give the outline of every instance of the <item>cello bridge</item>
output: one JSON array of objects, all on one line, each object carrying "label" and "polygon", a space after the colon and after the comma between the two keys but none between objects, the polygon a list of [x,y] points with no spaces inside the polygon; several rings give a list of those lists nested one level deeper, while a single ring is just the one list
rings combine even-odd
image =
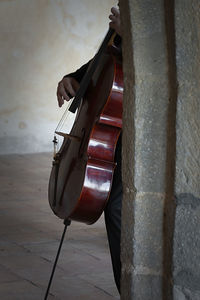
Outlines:
[{"label": "cello bridge", "polygon": [[55,131],[56,134],[65,138],[68,138],[72,140],[79,141],[82,139],[80,137],[65,133],[61,132]]}]

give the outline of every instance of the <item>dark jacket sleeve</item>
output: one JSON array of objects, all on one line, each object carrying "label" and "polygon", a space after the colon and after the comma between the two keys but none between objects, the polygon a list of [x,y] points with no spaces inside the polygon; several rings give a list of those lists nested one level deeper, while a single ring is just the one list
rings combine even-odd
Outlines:
[{"label": "dark jacket sleeve", "polygon": [[63,77],[72,77],[78,81],[80,83],[86,72],[90,63],[90,60],[89,62],[85,64],[80,68],[76,70],[76,71],[66,75]]}]

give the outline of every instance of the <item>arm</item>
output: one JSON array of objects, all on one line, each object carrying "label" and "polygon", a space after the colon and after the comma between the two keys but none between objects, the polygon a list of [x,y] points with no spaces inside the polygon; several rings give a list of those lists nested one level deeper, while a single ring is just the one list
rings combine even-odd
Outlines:
[{"label": "arm", "polygon": [[[58,84],[57,90],[57,94],[58,104],[60,108],[64,103],[64,100],[69,101],[70,99],[71,98],[75,96],[78,89],[79,89],[80,83],[86,72],[89,65],[90,61],[89,62],[85,64],[80,68],[74,72],[69,74],[65,75],[62,79]],[[112,7],[111,12],[112,13],[109,17],[111,21],[109,24],[111,28],[115,29],[116,33],[117,31],[117,35],[115,38],[114,42],[116,46],[120,46],[121,42],[121,34],[120,13],[118,8]]]},{"label": "arm", "polygon": [[85,64],[80,68],[74,72],[69,74],[65,75],[62,79],[58,84],[57,91],[57,98],[59,107],[60,107],[64,104],[64,100],[68,101],[71,99],[70,98],[74,97],[78,89],[79,89],[80,83],[86,72],[89,65],[90,61],[89,62]]},{"label": "arm", "polygon": [[71,73],[64,76],[64,78],[71,77],[73,77],[80,85],[80,83],[86,72],[88,68],[90,61],[89,62],[85,64],[80,68],[76,70],[77,71]]}]

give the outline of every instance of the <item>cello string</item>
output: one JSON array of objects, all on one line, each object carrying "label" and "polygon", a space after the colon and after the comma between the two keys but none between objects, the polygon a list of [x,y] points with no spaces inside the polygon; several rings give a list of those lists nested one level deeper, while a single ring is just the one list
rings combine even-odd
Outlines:
[{"label": "cello string", "polygon": [[55,131],[59,131],[57,130],[63,128],[64,124],[70,113],[69,110],[69,106],[70,108],[71,103],[73,100],[72,98],[71,100],[67,102],[67,106],[57,126],[55,130]]},{"label": "cello string", "polygon": [[66,123],[66,121],[70,119],[70,117],[71,111],[70,113],[69,108],[72,102],[73,102],[73,98],[69,100],[66,105],[67,105],[67,106],[57,126],[54,132],[54,142],[55,140],[54,147],[54,155],[59,151],[57,150],[61,148],[60,147],[61,141],[63,141],[63,137],[59,136],[56,132],[57,131],[62,131],[62,130],[64,127]]}]

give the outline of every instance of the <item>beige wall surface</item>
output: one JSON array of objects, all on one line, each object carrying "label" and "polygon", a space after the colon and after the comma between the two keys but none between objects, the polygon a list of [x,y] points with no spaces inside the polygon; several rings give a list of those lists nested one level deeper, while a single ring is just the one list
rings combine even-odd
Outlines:
[{"label": "beige wall surface", "polygon": [[1,0],[0,5],[0,93],[0,154],[37,152],[44,151],[52,151],[52,142],[53,134],[58,122],[66,108],[58,108],[56,97],[56,89],[58,81],[66,74],[73,71],[91,58],[95,53],[108,28],[108,17],[111,7],[118,2],[113,0]]}]

